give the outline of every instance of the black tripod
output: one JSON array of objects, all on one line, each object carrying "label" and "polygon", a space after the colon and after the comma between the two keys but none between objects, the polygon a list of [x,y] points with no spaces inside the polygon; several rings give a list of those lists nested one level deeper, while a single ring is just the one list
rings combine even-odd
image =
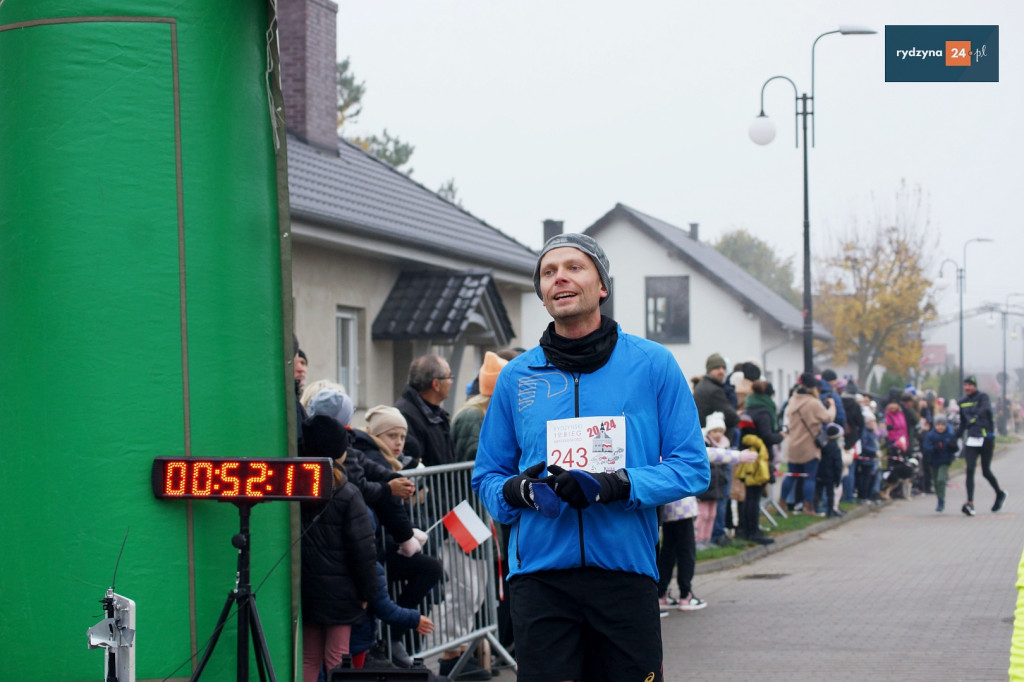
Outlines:
[{"label": "black tripod", "polygon": [[230,592],[217,622],[211,641],[190,680],[194,682],[198,680],[214,649],[225,625],[233,603],[237,603],[238,630],[237,635],[237,682],[249,682],[249,660],[248,637],[250,632],[254,646],[256,662],[261,682],[276,682],[276,677],[274,673],[263,629],[260,622],[250,582],[250,531],[249,522],[252,503],[246,502],[235,502],[239,510],[240,526],[239,533],[232,537],[232,545],[238,549],[238,564],[235,589]]}]

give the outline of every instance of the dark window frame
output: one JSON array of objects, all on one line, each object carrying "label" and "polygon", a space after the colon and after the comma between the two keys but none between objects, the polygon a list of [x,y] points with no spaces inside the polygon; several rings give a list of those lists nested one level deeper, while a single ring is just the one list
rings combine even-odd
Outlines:
[{"label": "dark window frame", "polygon": [[664,344],[690,344],[690,276],[651,276],[645,278],[645,322],[646,338]]}]

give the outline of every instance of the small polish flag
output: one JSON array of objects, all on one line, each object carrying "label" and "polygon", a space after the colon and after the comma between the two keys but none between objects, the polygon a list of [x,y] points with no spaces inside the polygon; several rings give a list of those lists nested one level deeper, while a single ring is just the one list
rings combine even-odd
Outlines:
[{"label": "small polish flag", "polygon": [[466,553],[470,552],[490,537],[490,533],[487,527],[468,502],[464,499],[454,509],[443,516],[442,521],[446,528]]}]

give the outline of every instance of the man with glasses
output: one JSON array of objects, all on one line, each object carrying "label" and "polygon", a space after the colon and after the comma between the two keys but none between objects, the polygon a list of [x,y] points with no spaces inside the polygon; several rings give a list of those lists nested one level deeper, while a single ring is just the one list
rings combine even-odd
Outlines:
[{"label": "man with glasses", "polygon": [[395,405],[407,420],[408,428],[404,454],[420,460],[426,467],[455,462],[453,441],[451,435],[451,421],[449,413],[441,406],[448,396],[453,383],[451,370],[446,360],[438,355],[430,354],[415,358],[410,366],[408,381]]}]

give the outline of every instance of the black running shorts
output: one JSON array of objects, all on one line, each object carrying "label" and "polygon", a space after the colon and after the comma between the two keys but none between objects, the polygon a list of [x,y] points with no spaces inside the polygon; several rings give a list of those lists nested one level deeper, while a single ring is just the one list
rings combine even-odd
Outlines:
[{"label": "black running shorts", "polygon": [[648,576],[593,568],[579,568],[517,575],[509,581],[511,608],[519,682],[555,682],[563,680],[581,680],[585,682],[662,682],[662,650],[660,612],[655,581]]}]

